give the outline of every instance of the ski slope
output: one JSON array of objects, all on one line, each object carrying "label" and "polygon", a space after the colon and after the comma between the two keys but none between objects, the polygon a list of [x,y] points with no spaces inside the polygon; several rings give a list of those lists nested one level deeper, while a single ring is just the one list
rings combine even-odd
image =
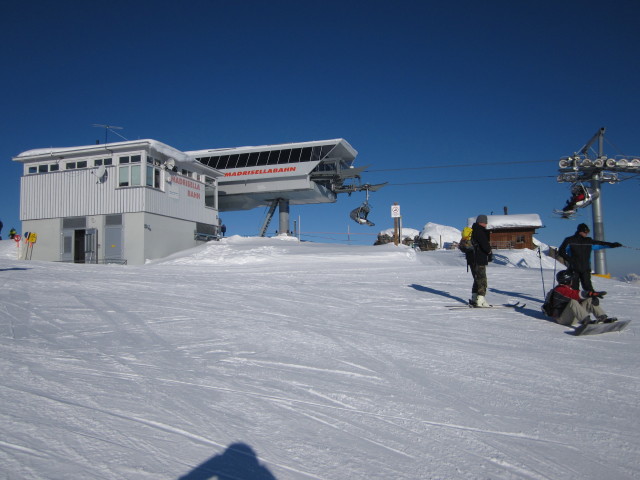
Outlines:
[{"label": "ski slope", "polygon": [[[526,302],[523,312],[506,309],[450,310],[448,306],[466,302],[472,282],[458,251],[416,252],[404,246],[347,246],[298,242],[292,239],[230,237],[143,266],[85,265],[15,260],[15,243],[0,241],[1,304],[0,309],[0,453],[1,477],[11,479],[358,479],[636,479],[640,477],[640,321],[636,320],[624,332],[588,337],[572,337],[570,329],[547,321],[539,312],[544,290],[553,286],[554,261],[530,251],[499,252],[488,270],[490,303]],[[608,314],[633,319],[640,308],[640,285],[593,277],[596,288],[609,291],[602,304]]]}]

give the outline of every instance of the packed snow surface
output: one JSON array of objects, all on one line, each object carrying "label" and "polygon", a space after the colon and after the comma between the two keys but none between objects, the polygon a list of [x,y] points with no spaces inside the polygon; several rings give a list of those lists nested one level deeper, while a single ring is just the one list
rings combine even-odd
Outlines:
[{"label": "packed snow surface", "polygon": [[[230,237],[143,266],[85,265],[16,260],[13,241],[0,241],[0,269],[4,280],[0,313],[0,466],[5,479],[390,479],[640,479],[640,323],[636,319],[624,332],[585,337],[574,337],[570,329],[545,320],[540,311],[543,293],[553,286],[554,262],[531,251],[499,251],[488,269],[490,303],[526,302],[525,309],[449,309],[467,302],[472,280],[458,251],[417,252],[405,246],[347,246],[301,243],[291,239]],[[602,304],[609,314],[633,319],[640,308],[640,285],[593,277],[597,289],[609,291]]]}]

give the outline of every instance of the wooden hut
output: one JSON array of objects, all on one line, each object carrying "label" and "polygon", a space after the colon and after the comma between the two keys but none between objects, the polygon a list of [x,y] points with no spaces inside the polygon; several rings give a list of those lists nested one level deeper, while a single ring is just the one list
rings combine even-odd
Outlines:
[{"label": "wooden hut", "polygon": [[[540,218],[538,214],[517,214],[515,215],[487,215],[488,220],[487,229],[490,234],[490,243],[493,249],[521,249],[525,248],[532,249],[536,248],[533,242],[533,236],[538,228],[543,226]],[[468,219],[468,226],[471,226],[475,221],[477,217],[472,217]]]}]

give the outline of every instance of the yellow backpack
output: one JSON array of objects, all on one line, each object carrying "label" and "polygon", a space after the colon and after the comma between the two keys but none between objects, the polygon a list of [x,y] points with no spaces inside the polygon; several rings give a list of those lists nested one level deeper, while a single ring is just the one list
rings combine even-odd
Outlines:
[{"label": "yellow backpack", "polygon": [[466,254],[474,252],[474,246],[471,238],[472,234],[472,228],[466,226],[462,231],[462,235],[458,246],[459,250]]}]

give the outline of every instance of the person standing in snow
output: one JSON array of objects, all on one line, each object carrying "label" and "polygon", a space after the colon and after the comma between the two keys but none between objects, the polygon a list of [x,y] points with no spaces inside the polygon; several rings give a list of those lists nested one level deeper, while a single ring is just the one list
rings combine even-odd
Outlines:
[{"label": "person standing in snow", "polygon": [[594,291],[591,279],[591,264],[590,259],[593,246],[609,248],[617,248],[623,245],[617,242],[613,243],[596,240],[588,236],[590,229],[584,222],[578,225],[575,235],[565,238],[558,250],[559,256],[563,258],[568,267],[567,271],[573,275],[572,286],[573,290],[578,290],[581,283],[583,289],[587,291]]},{"label": "person standing in snow", "polygon": [[[599,305],[601,299],[607,292],[582,291],[572,288],[571,284],[574,276],[569,270],[562,270],[556,276],[558,285],[548,293],[543,306],[544,312],[555,320],[559,324],[567,326],[571,326],[577,323],[584,325],[592,323],[610,323],[615,322],[617,318],[608,317]],[[596,317],[595,322],[590,318],[591,313]]]},{"label": "person standing in snow", "polygon": [[489,233],[486,228],[488,220],[486,215],[478,215],[475,222],[472,226],[472,230],[471,241],[474,248],[473,254],[467,257],[467,262],[470,268],[474,280],[472,288],[472,295],[471,304],[476,307],[490,307],[485,298],[488,286],[486,271],[487,266],[493,259],[492,249],[489,240]]}]

